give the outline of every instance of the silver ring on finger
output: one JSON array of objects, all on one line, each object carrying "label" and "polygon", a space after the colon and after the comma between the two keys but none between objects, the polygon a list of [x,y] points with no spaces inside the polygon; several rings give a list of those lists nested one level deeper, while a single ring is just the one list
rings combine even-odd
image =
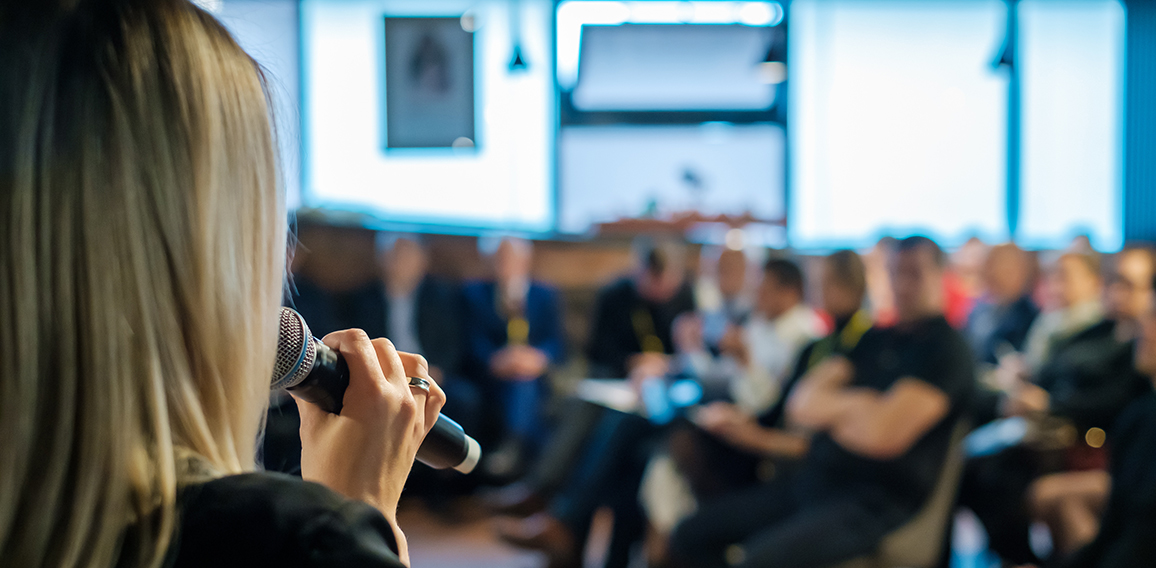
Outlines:
[{"label": "silver ring on finger", "polygon": [[425,379],[417,377],[409,377],[409,386],[413,388],[417,388],[423,391],[427,394],[431,393],[430,392],[430,382]]}]

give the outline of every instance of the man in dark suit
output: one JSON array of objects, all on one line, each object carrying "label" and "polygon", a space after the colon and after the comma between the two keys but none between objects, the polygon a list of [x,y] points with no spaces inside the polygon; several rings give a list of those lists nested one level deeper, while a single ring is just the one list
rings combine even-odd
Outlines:
[{"label": "man in dark suit", "polygon": [[533,247],[530,241],[508,238],[502,240],[488,259],[493,267],[493,280],[469,283],[464,290],[464,321],[467,370],[480,387],[487,407],[497,407],[498,412],[489,414],[482,434],[484,443],[492,448],[483,465],[488,473],[502,478],[519,472],[528,457],[544,442],[542,407],[548,394],[547,372],[564,358],[564,342],[559,297],[554,289],[531,279]]},{"label": "man in dark suit", "polygon": [[422,354],[428,361],[431,375],[447,393],[447,404],[442,412],[462,424],[469,431],[475,431],[481,424],[480,396],[477,387],[463,378],[463,349],[459,290],[428,274],[428,254],[420,236],[383,234],[378,237],[378,256],[381,280],[365,290],[359,304],[360,312],[354,321],[362,320],[359,326],[372,337],[388,337],[398,350]]},{"label": "man in dark suit", "polygon": [[686,279],[685,250],[673,241],[655,241],[640,238],[633,247],[638,265],[635,272],[604,287],[599,293],[588,346],[591,376],[603,378],[625,378],[642,366],[654,377],[665,373],[669,355],[674,353],[673,322],[680,315],[695,311],[694,291]]},{"label": "man in dark suit", "polygon": [[1031,297],[1033,278],[1036,272],[1033,268],[1034,261],[1029,254],[1012,243],[994,246],[986,258],[983,270],[985,294],[977,303],[968,321],[967,334],[980,364],[997,365],[1001,354],[1008,352],[1019,352],[1024,349],[1029,331],[1040,311]]}]

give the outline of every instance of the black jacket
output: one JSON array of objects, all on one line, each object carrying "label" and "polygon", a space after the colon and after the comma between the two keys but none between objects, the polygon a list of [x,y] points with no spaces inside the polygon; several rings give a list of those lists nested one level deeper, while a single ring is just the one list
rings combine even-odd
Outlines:
[{"label": "black jacket", "polygon": [[1076,334],[1054,347],[1052,356],[1037,373],[1036,383],[1050,394],[1050,414],[1070,419],[1082,433],[1093,426],[1109,431],[1124,409],[1135,400],[1152,390],[1150,382],[1136,371],[1133,364],[1134,342],[1117,340],[1115,322],[1106,320]]},{"label": "black jacket", "polygon": [[635,318],[636,314],[644,316],[647,327],[653,326],[652,331],[662,343],[663,350],[668,354],[673,353],[672,324],[678,316],[695,310],[693,290],[688,283],[683,285],[672,299],[658,305],[641,298],[633,279],[623,278],[603,288],[599,293],[592,323],[587,350],[590,367],[589,375],[598,378],[625,378],[627,373],[627,362],[630,357],[643,351]]},{"label": "black jacket", "polygon": [[379,511],[364,503],[347,499],[320,485],[274,473],[251,473],[225,477],[182,489],[178,496],[179,522],[164,565],[168,568],[216,567],[261,568],[351,567],[398,568],[403,566],[397,555],[398,548],[392,527]]},{"label": "black jacket", "polygon": [[1132,404],[1123,414],[1115,426],[1110,471],[1112,482],[1111,493],[1102,519],[1100,533],[1093,542],[1075,554],[1063,565],[1067,568],[1134,568],[1156,566],[1156,457],[1156,395],[1150,394]]},{"label": "black jacket", "polygon": [[[998,363],[998,352],[1006,345],[1017,351],[1022,351],[1031,327],[1040,312],[1030,296],[1026,295],[1008,306],[996,306],[989,304],[976,305],[968,324],[969,335],[976,353],[977,361],[994,365]],[[975,336],[976,328],[980,326],[979,320],[984,317],[994,318],[993,325],[982,337]]]}]

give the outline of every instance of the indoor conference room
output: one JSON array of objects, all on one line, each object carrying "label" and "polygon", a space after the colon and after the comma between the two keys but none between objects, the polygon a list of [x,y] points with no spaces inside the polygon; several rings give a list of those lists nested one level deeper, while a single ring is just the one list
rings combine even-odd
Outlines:
[{"label": "indoor conference room", "polygon": [[1156,2],[1145,0],[0,0],[0,568],[1156,568]]}]

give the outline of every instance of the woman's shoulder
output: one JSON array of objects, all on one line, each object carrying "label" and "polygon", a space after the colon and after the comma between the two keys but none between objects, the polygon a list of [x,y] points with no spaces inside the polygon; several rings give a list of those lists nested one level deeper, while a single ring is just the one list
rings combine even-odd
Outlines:
[{"label": "woman's shoulder", "polygon": [[324,566],[401,566],[396,554],[397,546],[392,526],[378,511],[365,503],[349,500],[323,486],[286,475],[261,472],[224,477],[184,488],[179,496],[180,521],[166,565],[176,568],[199,566],[293,567]]}]

